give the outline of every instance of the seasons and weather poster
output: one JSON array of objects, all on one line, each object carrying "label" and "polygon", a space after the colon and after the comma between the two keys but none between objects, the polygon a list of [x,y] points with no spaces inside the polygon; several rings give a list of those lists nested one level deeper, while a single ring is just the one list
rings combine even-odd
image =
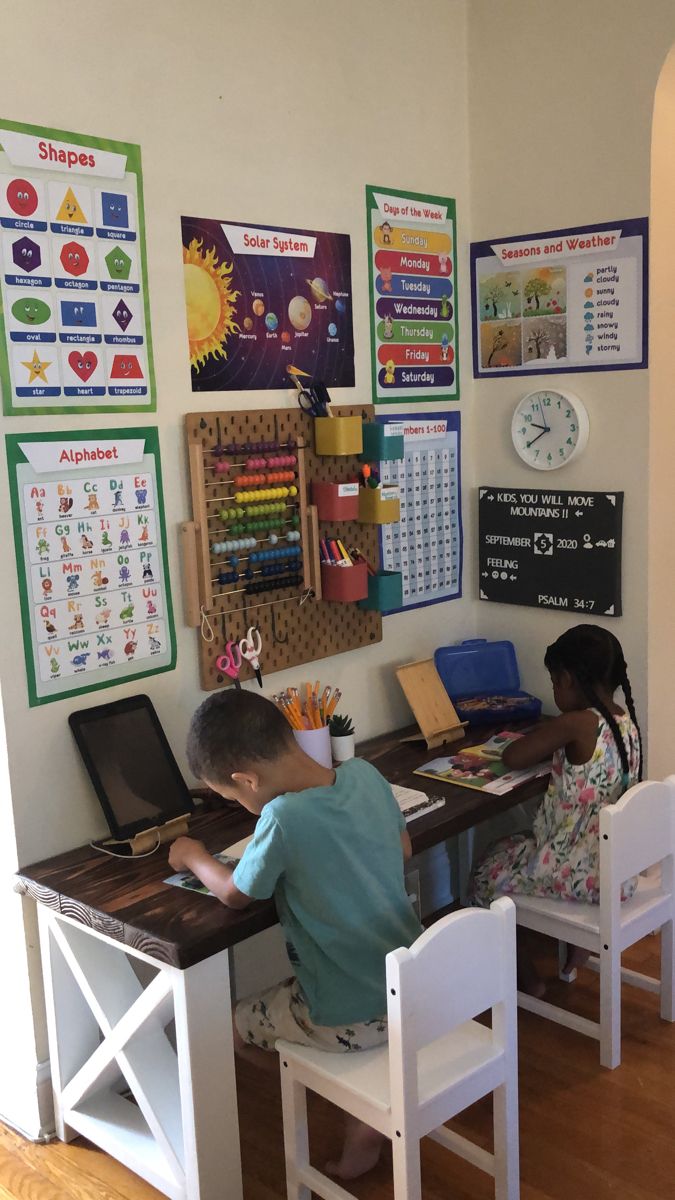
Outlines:
[{"label": "seasons and weather poster", "polygon": [[140,147],[136,145],[0,120],[0,383],[5,415],[155,410],[155,391],[148,294]]},{"label": "seasons and weather poster", "polygon": [[372,393],[375,404],[435,399],[459,400],[459,379],[456,290],[457,284],[455,201],[451,199],[366,185],[366,191],[372,361]]},{"label": "seasons and weather poster", "polygon": [[639,368],[647,366],[648,224],[646,217],[479,242],[471,245],[474,375],[478,377]]},{"label": "seasons and weather poster", "polygon": [[182,217],[184,279],[192,385],[192,391],[268,389],[289,387],[289,367],[329,386],[353,386],[355,381],[352,312],[351,251],[349,235],[269,227],[190,217]]}]

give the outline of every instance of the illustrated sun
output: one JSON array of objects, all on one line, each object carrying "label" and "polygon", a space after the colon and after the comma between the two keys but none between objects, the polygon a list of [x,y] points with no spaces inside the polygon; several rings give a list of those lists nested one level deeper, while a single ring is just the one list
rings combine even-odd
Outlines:
[{"label": "illustrated sun", "polygon": [[231,277],[234,264],[218,263],[215,249],[202,251],[203,241],[194,238],[188,248],[183,248],[184,268],[184,280],[191,365],[198,370],[205,364],[209,356],[216,358],[227,358],[225,345],[229,337],[240,330],[234,319],[236,312],[235,302],[241,293],[231,290]]}]

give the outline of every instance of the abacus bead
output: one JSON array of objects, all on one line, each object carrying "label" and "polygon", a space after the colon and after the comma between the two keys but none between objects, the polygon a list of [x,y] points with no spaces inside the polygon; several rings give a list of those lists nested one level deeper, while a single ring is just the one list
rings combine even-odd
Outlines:
[{"label": "abacus bead", "polygon": [[288,489],[289,494],[294,497],[298,494],[298,490],[296,486],[294,485]]},{"label": "abacus bead", "polygon": [[287,440],[287,446],[289,450],[295,449],[297,443],[296,442],[294,438],[290,437]]},{"label": "abacus bead", "polygon": [[239,557],[236,555],[232,555],[229,560],[230,565],[235,569],[239,564]]},{"label": "abacus bead", "polygon": [[225,450],[227,454],[234,455],[237,453],[237,444],[233,442],[225,446]]},{"label": "abacus bead", "polygon": [[270,533],[269,537],[269,541],[272,545],[276,545],[278,541],[278,536],[274,533]]}]

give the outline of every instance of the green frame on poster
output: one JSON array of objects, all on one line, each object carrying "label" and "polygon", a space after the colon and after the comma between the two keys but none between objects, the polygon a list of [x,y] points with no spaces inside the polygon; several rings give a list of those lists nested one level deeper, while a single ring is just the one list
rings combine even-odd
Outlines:
[{"label": "green frame on poster", "polygon": [[[20,605],[26,672],[30,708],[115,686],[123,686],[131,679],[139,679],[176,669],[177,651],[168,559],[159,438],[159,432],[156,426],[118,429],[95,429],[16,434],[6,434],[5,438]],[[20,443],[67,441],[72,442],[89,440],[93,438],[127,440],[143,438],[145,444],[144,453],[154,455],[157,517],[161,540],[161,553],[166,614],[165,618],[171,639],[171,662],[147,670],[131,671],[122,677],[105,678],[82,687],[69,689],[52,695],[39,696],[36,687],[33,653],[33,634],[30,612],[32,602],[27,589],[27,566],[24,554],[21,498],[18,484],[17,467],[28,462],[20,447]]]},{"label": "green frame on poster", "polygon": [[[369,291],[369,319],[371,339],[371,375],[372,397],[374,405],[391,405],[424,402],[430,403],[457,402],[460,398],[459,334],[457,292],[457,235],[456,202],[452,198],[383,186],[366,184],[366,212]],[[378,370],[375,313],[375,301],[372,244],[371,212],[378,207],[375,198],[376,193],[419,202],[447,207],[447,218],[453,225],[452,252],[452,273],[453,293],[455,298],[453,319],[455,328],[454,343],[455,391],[453,395],[443,394],[436,395],[423,391],[412,391],[404,396],[380,397],[377,392],[377,376]]]},{"label": "green frame on poster", "polygon": [[6,335],[2,299],[0,294],[0,390],[2,394],[3,412],[6,416],[134,412],[155,413],[157,405],[151,330],[146,251],[146,238],[141,153],[140,145],[66,131],[44,126],[37,126],[9,120],[0,119],[0,151],[2,147],[2,129],[73,143],[95,149],[126,155],[128,171],[137,176],[138,221],[140,269],[142,281],[150,400],[147,404],[66,405],[18,406],[14,404],[9,370]]}]

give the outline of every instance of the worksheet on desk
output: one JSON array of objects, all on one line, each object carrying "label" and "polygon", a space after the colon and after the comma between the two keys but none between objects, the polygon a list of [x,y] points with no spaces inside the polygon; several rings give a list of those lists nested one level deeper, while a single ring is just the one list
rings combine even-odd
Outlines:
[{"label": "worksheet on desk", "polygon": [[383,484],[397,486],[400,498],[400,521],[382,526],[380,537],[382,566],[385,571],[401,571],[403,603],[400,611],[461,596],[462,567],[461,471],[460,454],[460,414],[453,412],[433,414],[377,415],[376,420],[385,425],[385,434],[404,434],[404,459],[381,462],[381,479]]}]

